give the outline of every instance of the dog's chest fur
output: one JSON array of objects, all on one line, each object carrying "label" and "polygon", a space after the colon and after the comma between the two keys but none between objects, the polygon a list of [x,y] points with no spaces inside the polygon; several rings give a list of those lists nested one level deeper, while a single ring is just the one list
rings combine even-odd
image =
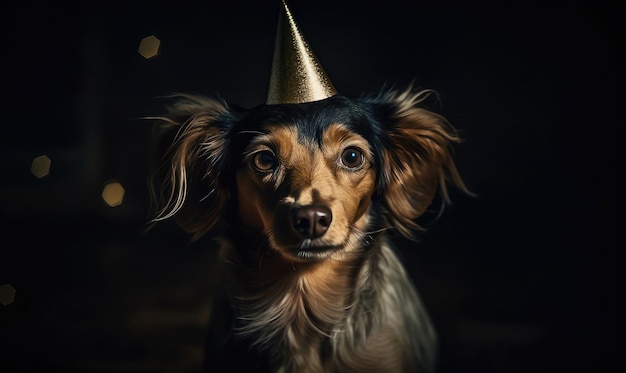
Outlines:
[{"label": "dog's chest fur", "polygon": [[[224,253],[233,270],[231,296],[231,301],[235,309],[235,337],[244,339],[253,349],[265,351],[275,372],[358,372],[379,371],[379,367],[411,367],[409,356],[418,357],[420,351],[398,350],[390,354],[386,347],[390,344],[410,347],[409,343],[398,343],[400,339],[410,341],[430,330],[426,320],[419,320],[420,309],[419,301],[406,274],[392,251],[384,240],[375,242],[365,251],[318,263],[302,265],[286,262],[269,252],[262,257],[242,257],[242,252],[227,243],[224,247]],[[387,351],[384,355],[380,354],[381,349]]]}]

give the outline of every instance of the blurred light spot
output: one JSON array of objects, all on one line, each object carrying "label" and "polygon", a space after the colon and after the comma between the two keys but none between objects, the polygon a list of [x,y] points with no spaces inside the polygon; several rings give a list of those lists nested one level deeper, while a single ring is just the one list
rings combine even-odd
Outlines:
[{"label": "blurred light spot", "polygon": [[138,51],[144,58],[149,59],[156,57],[159,53],[160,49],[160,40],[153,35],[151,35],[142,39],[139,46]]},{"label": "blurred light spot", "polygon": [[9,284],[5,284],[0,286],[0,304],[6,306],[14,302],[14,298],[16,291],[14,287]]},{"label": "blurred light spot", "polygon": [[51,161],[46,155],[41,155],[41,156],[34,158],[32,162],[31,169],[31,173],[36,177],[40,179],[48,175],[50,169]]},{"label": "blurred light spot", "polygon": [[120,183],[116,182],[113,182],[106,184],[102,192],[102,197],[109,206],[114,207],[121,205],[123,200],[125,191],[123,187]]}]

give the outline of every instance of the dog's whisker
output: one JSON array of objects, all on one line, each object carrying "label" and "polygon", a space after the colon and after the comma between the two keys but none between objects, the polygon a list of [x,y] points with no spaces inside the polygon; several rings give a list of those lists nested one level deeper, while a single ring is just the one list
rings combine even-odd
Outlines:
[{"label": "dog's whisker", "polygon": [[370,235],[373,234],[381,233],[388,230],[393,229],[392,227],[385,227],[378,229],[369,231],[365,231],[362,233]]},{"label": "dog's whisker", "polygon": [[364,231],[355,227],[349,227],[350,236],[355,238],[355,241],[362,243],[363,245],[368,246],[374,241],[373,234],[381,233],[387,229],[381,229],[373,231]]},{"label": "dog's whisker", "polygon": [[199,202],[203,202],[209,197],[217,190],[213,189],[211,191],[201,198],[200,198]]}]

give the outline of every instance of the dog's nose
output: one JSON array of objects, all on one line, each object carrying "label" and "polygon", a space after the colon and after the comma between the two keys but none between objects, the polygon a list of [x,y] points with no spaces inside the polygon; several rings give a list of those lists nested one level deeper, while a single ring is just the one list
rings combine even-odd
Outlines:
[{"label": "dog's nose", "polygon": [[291,222],[294,229],[304,238],[314,239],[323,236],[330,226],[332,219],[332,213],[329,207],[321,205],[310,205],[291,209]]}]

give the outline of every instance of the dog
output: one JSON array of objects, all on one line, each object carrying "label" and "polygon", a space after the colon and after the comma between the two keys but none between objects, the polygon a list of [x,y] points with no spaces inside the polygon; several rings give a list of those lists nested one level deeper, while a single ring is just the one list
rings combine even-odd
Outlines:
[{"label": "dog", "polygon": [[213,300],[205,366],[207,371],[338,372],[431,372],[435,370],[437,337],[427,312],[391,241],[394,231],[413,240],[424,229],[417,221],[438,197],[449,202],[448,185],[469,193],[454,163],[452,146],[461,139],[444,117],[427,108],[424,101],[434,92],[409,86],[404,89],[390,89],[353,99],[338,94],[322,100],[297,104],[260,105],[251,109],[238,108],[220,98],[179,94],[159,121],[173,139],[162,161],[155,196],[159,209],[156,221],[173,218],[196,239],[210,233],[219,239],[225,278]]}]

